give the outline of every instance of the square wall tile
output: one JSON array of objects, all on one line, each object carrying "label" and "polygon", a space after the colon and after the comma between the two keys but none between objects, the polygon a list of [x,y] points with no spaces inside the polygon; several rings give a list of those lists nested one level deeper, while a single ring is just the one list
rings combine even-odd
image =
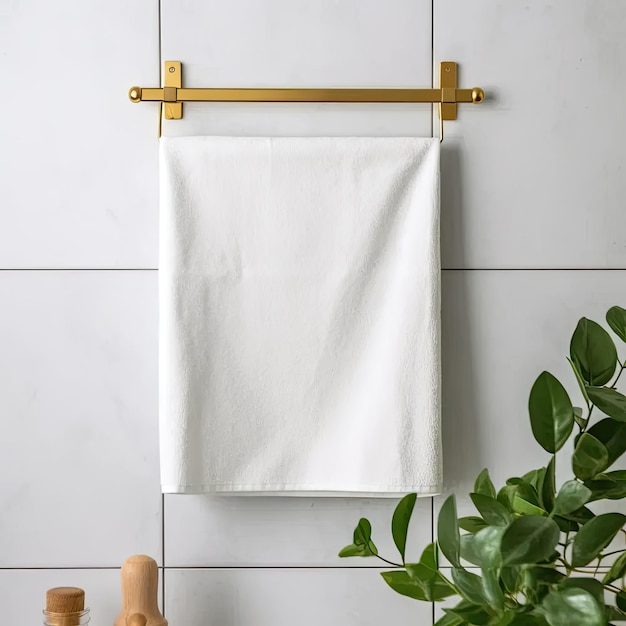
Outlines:
[{"label": "square wall tile", "polygon": [[0,2],[0,68],[6,93],[0,105],[0,187],[3,191],[0,206],[0,268],[156,268],[158,211],[157,130],[157,110],[154,104],[133,105],[126,96],[131,85],[156,86],[159,82],[158,2],[151,0],[98,0],[94,1],[70,0],[59,3],[28,0]]},{"label": "square wall tile", "polygon": [[157,397],[157,272],[57,271],[0,271],[0,397],[3,431],[0,446],[0,567],[92,567],[119,566],[128,555],[144,552],[161,561],[161,499],[159,483]]},{"label": "square wall tile", "polygon": [[621,139],[626,136],[626,119],[622,113],[622,103],[626,97],[626,84],[618,79],[626,65],[623,25],[626,21],[626,2],[599,3],[593,0],[555,0],[547,3],[522,0],[434,0],[434,60],[456,60],[459,64],[459,84],[464,87],[482,86],[487,95],[481,105],[459,105],[458,121],[446,123],[442,155],[442,257],[444,268],[626,268],[626,213],[623,200],[626,194],[626,158]]},{"label": "square wall tile", "polygon": [[[623,286],[626,280],[626,271],[445,271],[443,275],[442,333],[443,339],[443,429],[444,495],[435,500],[436,510],[448,493],[456,493],[459,515],[477,514],[468,496],[472,490],[475,478],[483,468],[487,467],[497,488],[501,487],[506,479],[546,465],[551,457],[533,439],[528,412],[528,399],[531,387],[538,375],[545,369],[556,376],[566,388],[575,406],[583,401],[567,360],[571,336],[580,318],[588,317],[604,325],[605,312],[613,305],[626,305]],[[557,457],[557,484],[572,477],[570,463],[571,447],[566,447]],[[621,360],[626,360],[626,346],[614,336]],[[623,509],[623,503],[615,502],[617,509]]]}]

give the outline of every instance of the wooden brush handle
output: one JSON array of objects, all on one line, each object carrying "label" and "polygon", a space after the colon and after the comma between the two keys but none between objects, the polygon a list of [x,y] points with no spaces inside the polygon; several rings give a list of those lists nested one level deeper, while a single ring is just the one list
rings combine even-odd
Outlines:
[{"label": "wooden brush handle", "polygon": [[[114,626],[130,626],[130,624],[140,626],[142,622],[137,622],[138,616],[145,619],[145,626],[167,626],[167,622],[160,613],[157,600],[158,588],[158,567],[155,560],[147,556],[138,555],[131,557],[124,562],[121,569],[122,603],[122,611],[115,622]],[[136,622],[130,622],[131,616]]]}]

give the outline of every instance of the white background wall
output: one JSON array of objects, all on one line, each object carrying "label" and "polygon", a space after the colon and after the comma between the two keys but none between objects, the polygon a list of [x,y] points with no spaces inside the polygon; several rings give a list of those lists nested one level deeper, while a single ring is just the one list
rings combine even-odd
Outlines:
[{"label": "white background wall", "polygon": [[[0,334],[0,599],[5,623],[39,623],[46,588],[70,583],[86,589],[95,624],[111,624],[119,609],[119,565],[129,554],[150,553],[163,568],[163,605],[172,626],[378,625],[392,619],[423,625],[432,623],[433,607],[394,595],[378,577],[376,564],[366,560],[339,561],[335,552],[348,542],[358,516],[369,516],[382,553],[393,554],[388,528],[394,502],[339,499],[216,498],[160,495],[158,475],[157,390],[157,106],[130,104],[125,96],[130,85],[157,86],[162,59],[182,60],[187,86],[429,86],[439,60],[459,61],[461,87],[482,86],[490,96],[481,107],[459,106],[459,122],[447,124],[442,156],[444,419],[446,489],[462,494],[485,465],[498,481],[546,461],[531,439],[526,412],[528,388],[541,369],[550,369],[576,393],[564,359],[573,327],[582,314],[600,319],[611,304],[626,305],[625,118],[623,114],[626,2],[587,0],[160,0],[65,0],[0,0]],[[433,124],[429,105],[202,105],[186,105],[184,121],[164,123],[164,134],[307,135],[431,135]],[[414,555],[431,539],[434,502],[420,500],[410,543]]]}]

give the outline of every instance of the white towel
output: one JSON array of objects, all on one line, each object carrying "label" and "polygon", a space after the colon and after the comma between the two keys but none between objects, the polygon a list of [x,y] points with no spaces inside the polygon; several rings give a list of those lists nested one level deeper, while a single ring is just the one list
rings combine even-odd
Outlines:
[{"label": "white towel", "polygon": [[440,396],[439,140],[408,138],[256,138],[190,137],[161,139],[160,288],[160,423],[162,491],[185,493],[216,492],[298,495],[394,496],[411,491],[433,496],[441,487]]}]

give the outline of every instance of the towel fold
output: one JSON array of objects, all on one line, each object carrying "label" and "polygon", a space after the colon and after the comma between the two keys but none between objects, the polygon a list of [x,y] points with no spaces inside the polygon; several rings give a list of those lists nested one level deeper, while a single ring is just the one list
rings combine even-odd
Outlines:
[{"label": "towel fold", "polygon": [[160,285],[160,418],[162,491],[179,493],[228,492],[266,494],[392,496],[411,491],[428,496],[441,491],[440,396],[439,140],[408,138],[256,138],[190,137],[161,139]]}]

